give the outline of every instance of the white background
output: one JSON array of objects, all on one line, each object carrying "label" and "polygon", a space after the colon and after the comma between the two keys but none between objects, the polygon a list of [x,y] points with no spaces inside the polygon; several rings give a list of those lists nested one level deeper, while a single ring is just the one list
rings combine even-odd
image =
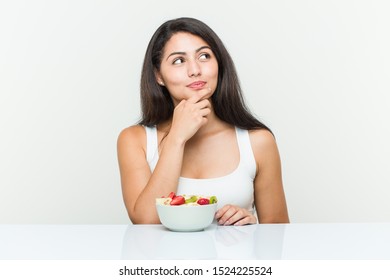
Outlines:
[{"label": "white background", "polygon": [[0,223],[99,224],[129,223],[122,199],[116,152],[116,138],[122,129],[137,122],[139,115],[139,84],[142,61],[149,39],[160,24],[169,19],[184,16],[195,17],[207,23],[222,39],[235,61],[246,99],[253,112],[273,130],[277,138],[283,165],[283,175],[291,222],[390,222],[390,146],[390,95],[390,4],[385,0],[349,1],[343,0],[297,1],[215,1],[145,0],[137,2],[112,0],[30,1],[0,1]]}]

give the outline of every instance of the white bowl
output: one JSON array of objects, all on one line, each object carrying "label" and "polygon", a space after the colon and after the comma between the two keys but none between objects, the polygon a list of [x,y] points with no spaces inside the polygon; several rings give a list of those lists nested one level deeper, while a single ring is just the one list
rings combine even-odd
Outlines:
[{"label": "white bowl", "polygon": [[173,231],[199,231],[204,229],[210,225],[213,221],[215,213],[217,208],[217,204],[216,203],[212,204],[195,206],[184,206],[156,205],[157,209],[158,215],[162,224],[169,229]]}]

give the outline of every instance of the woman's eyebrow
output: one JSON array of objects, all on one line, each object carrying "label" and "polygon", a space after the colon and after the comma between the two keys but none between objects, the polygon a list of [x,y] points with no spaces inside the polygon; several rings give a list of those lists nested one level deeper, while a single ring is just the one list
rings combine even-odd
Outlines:
[{"label": "woman's eyebrow", "polygon": [[[167,61],[169,57],[175,55],[186,55],[186,52],[172,52],[166,59]],[[203,46],[195,50],[195,53],[197,53],[202,50],[205,49],[210,49],[210,50],[212,49],[208,46]]]},{"label": "woman's eyebrow", "polygon": [[210,50],[212,49],[208,46],[203,46],[199,48],[196,50],[196,53],[199,52],[204,49],[210,49]]},{"label": "woman's eyebrow", "polygon": [[186,55],[186,52],[174,52],[172,53],[165,59],[168,60],[168,58],[174,55]]}]

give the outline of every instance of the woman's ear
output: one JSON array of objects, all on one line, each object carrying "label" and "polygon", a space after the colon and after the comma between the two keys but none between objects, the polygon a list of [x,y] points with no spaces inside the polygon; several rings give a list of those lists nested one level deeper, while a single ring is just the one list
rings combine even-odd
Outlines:
[{"label": "woman's ear", "polygon": [[155,71],[155,75],[157,83],[161,85],[161,86],[165,86],[164,82],[160,74],[156,72]]}]

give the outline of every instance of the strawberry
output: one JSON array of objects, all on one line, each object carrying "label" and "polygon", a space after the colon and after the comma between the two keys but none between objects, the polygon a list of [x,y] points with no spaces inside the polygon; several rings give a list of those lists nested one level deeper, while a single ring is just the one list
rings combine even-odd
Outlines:
[{"label": "strawberry", "polygon": [[206,205],[210,203],[209,199],[205,198],[202,198],[198,199],[197,203],[200,205]]},{"label": "strawberry", "polygon": [[185,203],[185,199],[184,197],[179,195],[180,196],[175,196],[170,203],[170,205],[174,206],[177,205],[181,205]]},{"label": "strawberry", "polygon": [[171,193],[167,196],[172,199],[177,195],[174,193],[174,192],[169,192]]}]

